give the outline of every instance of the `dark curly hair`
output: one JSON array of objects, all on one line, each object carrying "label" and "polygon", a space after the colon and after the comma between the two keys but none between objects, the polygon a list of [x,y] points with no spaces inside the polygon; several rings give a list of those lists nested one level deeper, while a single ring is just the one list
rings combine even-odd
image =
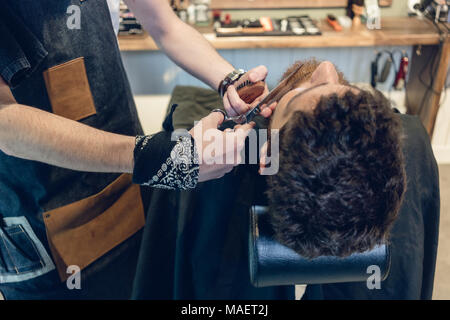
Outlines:
[{"label": "dark curly hair", "polygon": [[344,257],[356,252],[363,252],[387,240],[389,231],[398,214],[406,186],[406,179],[403,156],[401,148],[401,130],[400,119],[393,111],[388,100],[379,92],[372,93],[360,90],[356,93],[349,89],[345,94],[322,96],[313,112],[296,111],[280,131],[279,173],[268,178],[268,196],[272,222],[277,240],[303,256],[309,258],[325,255]]}]

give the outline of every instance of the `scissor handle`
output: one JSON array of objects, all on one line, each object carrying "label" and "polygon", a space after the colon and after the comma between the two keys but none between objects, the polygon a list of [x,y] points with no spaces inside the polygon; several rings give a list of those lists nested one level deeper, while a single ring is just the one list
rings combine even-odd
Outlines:
[{"label": "scissor handle", "polygon": [[[246,122],[245,119],[246,121],[245,115],[242,115],[234,117],[229,117],[224,110],[220,109],[215,109],[210,112],[219,112],[224,116],[224,120],[222,124],[217,128],[222,131],[223,131],[228,128],[232,128],[237,123],[242,123]],[[237,122],[237,121],[241,121],[242,122]]]},{"label": "scissor handle", "polygon": [[246,115],[244,114],[237,116],[232,117],[228,116],[224,110],[220,109],[215,109],[210,112],[218,112],[222,113],[224,117],[224,121],[232,121],[238,124],[240,124],[246,122]]}]

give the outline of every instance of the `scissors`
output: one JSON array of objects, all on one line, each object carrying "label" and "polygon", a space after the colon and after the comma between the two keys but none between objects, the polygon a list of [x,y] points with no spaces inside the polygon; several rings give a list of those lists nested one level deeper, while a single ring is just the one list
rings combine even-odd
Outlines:
[{"label": "scissors", "polygon": [[[235,123],[240,124],[247,123],[253,120],[253,118],[261,112],[263,105],[269,106],[274,102],[278,102],[287,92],[291,90],[290,86],[286,86],[291,82],[297,72],[302,68],[303,64],[300,64],[271,91],[269,93],[266,97],[253,108],[248,111],[244,114],[237,116],[230,117],[224,110],[220,109],[215,109],[210,112],[221,112],[224,116],[224,122],[228,122],[231,121]],[[239,89],[238,92],[239,95]]]}]

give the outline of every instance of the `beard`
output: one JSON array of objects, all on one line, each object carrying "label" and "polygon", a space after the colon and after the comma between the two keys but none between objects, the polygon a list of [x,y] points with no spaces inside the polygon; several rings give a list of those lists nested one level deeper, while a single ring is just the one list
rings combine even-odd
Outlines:
[{"label": "beard", "polygon": [[[287,77],[297,68],[301,65],[301,67],[295,74],[291,80],[285,85],[289,86],[289,91],[298,87],[304,82],[309,80],[314,71],[315,71],[322,61],[319,61],[314,58],[311,58],[307,60],[298,60],[285,71],[282,77],[281,81]],[[343,73],[336,68],[338,75],[339,79],[339,83],[343,85],[349,85],[348,81],[344,77]]]}]

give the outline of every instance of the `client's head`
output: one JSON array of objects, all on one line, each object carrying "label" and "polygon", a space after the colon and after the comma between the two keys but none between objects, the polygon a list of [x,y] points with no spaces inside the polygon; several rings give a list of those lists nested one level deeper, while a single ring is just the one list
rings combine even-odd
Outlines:
[{"label": "client's head", "polygon": [[[270,129],[279,129],[279,172],[268,179],[268,196],[276,239],[305,257],[312,258],[323,255],[346,256],[353,253],[366,251],[386,241],[391,227],[398,214],[406,186],[403,155],[401,150],[400,123],[390,106],[389,101],[379,92],[372,93],[350,86],[331,63],[309,60],[299,71],[294,80],[287,84],[292,89],[280,99],[271,120]],[[299,62],[285,72],[284,78],[297,66]]]}]

